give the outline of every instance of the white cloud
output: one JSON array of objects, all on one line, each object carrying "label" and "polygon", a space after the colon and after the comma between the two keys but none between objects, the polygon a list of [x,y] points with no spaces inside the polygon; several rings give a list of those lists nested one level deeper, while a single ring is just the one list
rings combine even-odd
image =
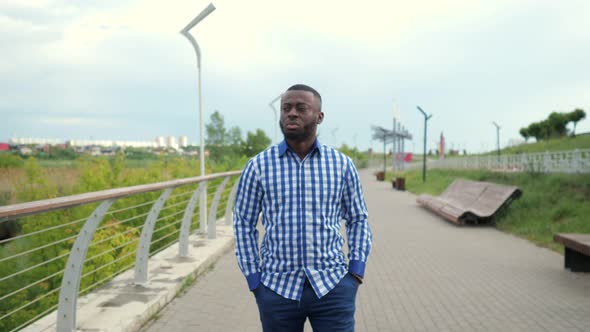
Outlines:
[{"label": "white cloud", "polygon": [[[324,138],[332,141],[331,131],[338,127],[338,136],[351,144],[354,131],[360,146],[366,146],[370,140],[370,124],[389,125],[393,98],[406,125],[414,132],[416,141],[421,140],[422,123],[414,106],[419,104],[435,114],[428,137],[437,137],[443,130],[451,141],[470,141],[477,150],[492,129],[489,122],[504,116],[506,137],[517,136],[517,128],[537,114],[549,114],[553,109],[584,107],[589,111],[585,72],[589,72],[590,42],[589,3],[580,0],[564,2],[523,0],[519,1],[385,1],[371,0],[363,2],[312,1],[284,2],[266,0],[244,1],[214,0],[218,9],[192,30],[202,48],[205,110],[220,109],[229,125],[241,125],[245,132],[262,126],[272,137],[274,121],[267,103],[284,88],[295,82],[308,82],[324,93],[327,119],[322,128]],[[0,34],[3,57],[0,61],[0,113],[41,111],[59,115],[43,122],[49,129],[62,123],[69,128],[88,115],[106,119],[133,119],[133,130],[137,133],[164,126],[196,135],[196,85],[195,56],[190,44],[177,32],[207,5],[208,1],[179,0],[171,3],[154,0],[110,1],[10,1],[0,2]]]}]

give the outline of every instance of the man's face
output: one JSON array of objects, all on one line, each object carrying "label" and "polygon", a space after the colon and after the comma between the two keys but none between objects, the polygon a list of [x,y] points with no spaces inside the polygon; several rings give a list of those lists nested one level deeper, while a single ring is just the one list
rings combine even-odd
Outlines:
[{"label": "man's face", "polygon": [[308,139],[315,138],[317,126],[323,119],[323,114],[320,110],[320,101],[312,93],[307,91],[293,90],[283,94],[281,101],[281,108],[280,127],[286,139],[301,141]]}]

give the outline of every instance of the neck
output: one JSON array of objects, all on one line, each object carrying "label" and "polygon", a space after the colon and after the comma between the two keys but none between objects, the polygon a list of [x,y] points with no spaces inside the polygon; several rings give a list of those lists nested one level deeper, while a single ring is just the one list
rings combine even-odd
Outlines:
[{"label": "neck", "polygon": [[299,140],[285,139],[289,147],[296,152],[300,159],[304,159],[307,154],[311,151],[313,146],[316,139],[315,135],[312,138],[304,140]]}]

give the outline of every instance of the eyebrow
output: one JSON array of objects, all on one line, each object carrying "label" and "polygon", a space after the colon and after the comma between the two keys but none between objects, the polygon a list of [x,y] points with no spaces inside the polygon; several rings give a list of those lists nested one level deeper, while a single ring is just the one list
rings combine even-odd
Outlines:
[{"label": "eyebrow", "polygon": [[[311,106],[310,104],[303,102],[298,102],[293,104],[295,105],[296,106],[303,105],[307,106]],[[291,103],[287,102],[283,102],[285,103],[282,103],[282,105],[294,105]]]}]

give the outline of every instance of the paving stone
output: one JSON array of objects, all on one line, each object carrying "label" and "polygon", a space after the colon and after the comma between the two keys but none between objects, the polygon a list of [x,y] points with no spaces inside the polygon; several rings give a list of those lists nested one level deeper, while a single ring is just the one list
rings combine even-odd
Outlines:
[{"label": "paving stone", "polygon": [[[360,171],[370,215],[370,222],[374,237],[373,251],[367,266],[365,281],[359,290],[357,298],[356,331],[590,331],[590,273],[572,273],[563,269],[563,256],[513,236],[501,232],[492,227],[457,227],[421,208],[415,201],[415,194],[393,191],[390,184],[376,181],[370,171]],[[210,330],[215,332],[230,331],[261,331],[255,300],[239,270],[233,252],[220,258],[213,270],[200,277],[184,295],[176,299],[159,314],[159,318],[144,328],[144,331]],[[312,331],[307,323],[305,331]]]}]

